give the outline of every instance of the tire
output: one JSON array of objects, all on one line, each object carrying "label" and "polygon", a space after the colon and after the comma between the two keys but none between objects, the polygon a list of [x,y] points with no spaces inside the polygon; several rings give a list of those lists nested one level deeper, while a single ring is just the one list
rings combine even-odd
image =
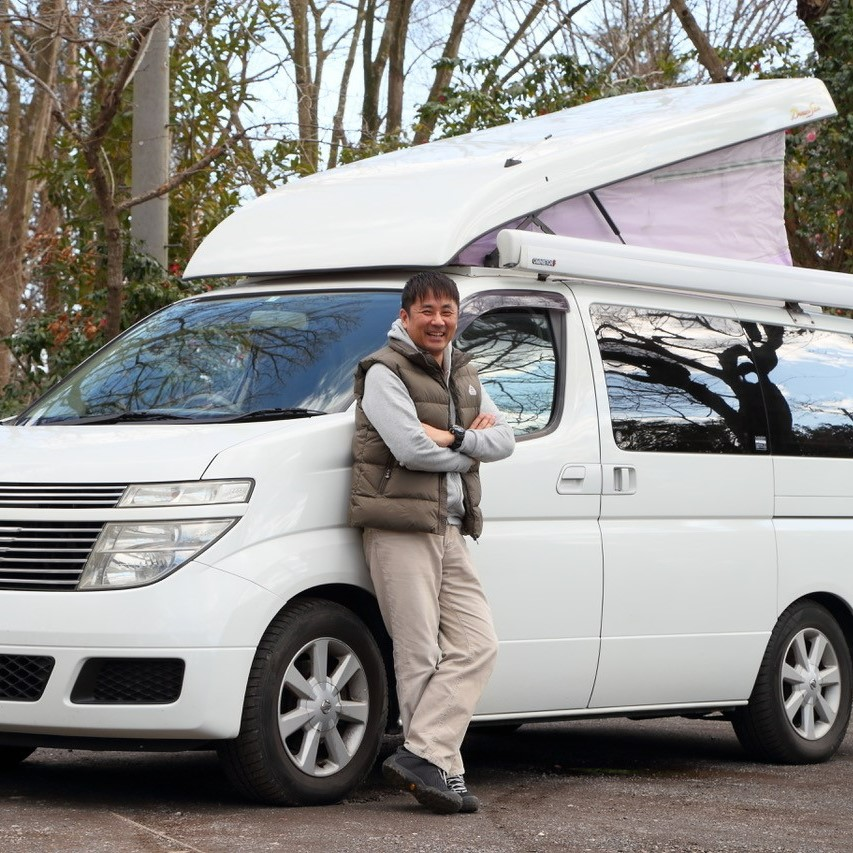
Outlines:
[{"label": "tire", "polygon": [[12,769],[21,763],[35,751],[35,747],[11,746],[0,746],[0,772]]},{"label": "tire", "polygon": [[771,635],[748,706],[736,710],[732,722],[739,741],[752,756],[765,761],[790,764],[818,763],[830,759],[845,736],[851,711],[851,684],[853,677],[849,647],[839,625],[827,609],[815,602],[803,601],[791,605],[780,617]]},{"label": "tire", "polygon": [[356,787],[370,771],[383,740],[388,702],[386,674],[380,649],[364,623],[344,606],[317,599],[305,599],[286,608],[271,624],[258,647],[249,676],[239,737],[221,744],[218,751],[226,775],[239,792],[250,799],[270,805],[318,805],[338,802]]}]

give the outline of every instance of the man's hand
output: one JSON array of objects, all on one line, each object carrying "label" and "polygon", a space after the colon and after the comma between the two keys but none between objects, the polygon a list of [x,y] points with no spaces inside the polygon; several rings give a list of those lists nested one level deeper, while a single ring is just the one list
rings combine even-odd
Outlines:
[{"label": "man's hand", "polygon": [[[426,423],[420,422],[427,436],[435,442],[440,447],[448,447],[453,443],[454,437],[450,431],[436,428]],[[468,428],[477,430],[486,429],[493,427],[496,421],[496,416],[492,414],[480,413]]]},{"label": "man's hand", "polygon": [[436,428],[426,423],[420,422],[427,436],[435,442],[439,447],[449,447],[454,438],[453,434],[449,431]]},{"label": "man's hand", "polygon": [[493,414],[480,413],[468,428],[478,430],[487,429],[495,425],[496,421],[496,416]]}]

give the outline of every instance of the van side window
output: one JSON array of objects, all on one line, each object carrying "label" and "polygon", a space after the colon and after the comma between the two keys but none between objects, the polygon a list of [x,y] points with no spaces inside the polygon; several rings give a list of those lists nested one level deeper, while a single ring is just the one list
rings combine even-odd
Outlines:
[{"label": "van side window", "polygon": [[770,424],[771,451],[775,454],[792,456],[853,457],[853,339],[852,335],[801,327],[789,327],[744,323],[744,327],[756,352],[755,361],[761,371]]},{"label": "van side window", "polygon": [[458,348],[471,354],[483,385],[517,435],[525,435],[545,429],[553,419],[556,405],[557,356],[552,326],[547,309],[511,308],[490,311],[473,320],[455,341]]},{"label": "van side window", "polygon": [[614,439],[621,450],[706,453],[762,453],[767,451],[767,426],[760,386],[747,339],[739,323],[728,319],[619,306],[594,306],[590,308],[605,374]]}]

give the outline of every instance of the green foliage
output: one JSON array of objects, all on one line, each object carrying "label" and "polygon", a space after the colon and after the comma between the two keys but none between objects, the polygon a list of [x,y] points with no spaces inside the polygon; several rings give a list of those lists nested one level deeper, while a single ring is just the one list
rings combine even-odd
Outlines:
[{"label": "green foliage", "polygon": [[339,165],[341,165],[366,159],[374,156],[408,147],[412,143],[403,135],[398,136],[383,136],[376,140],[361,143],[356,146],[347,146],[342,148],[339,158]]},{"label": "green foliage", "polygon": [[[105,328],[106,290],[81,288],[77,277],[82,271],[84,281],[96,261],[66,252],[58,252],[50,262],[54,279],[63,287],[66,297],[61,307],[37,312],[22,322],[14,335],[4,341],[10,348],[17,368],[17,377],[0,393],[0,417],[20,411],[90,355],[106,343]],[[185,281],[173,275],[167,275],[149,256],[129,249],[126,253],[125,272],[126,283],[122,317],[122,329],[127,328],[154,311],[179,299],[220,286],[223,282]],[[73,292],[77,293],[78,299],[66,298]]]},{"label": "green foliage", "polygon": [[[795,50],[795,45],[792,36],[785,36],[752,45],[741,46],[737,48],[719,49],[718,54],[728,70],[729,75],[733,80],[743,79],[773,68],[784,67]],[[690,54],[690,59],[696,59],[698,55],[694,52]]]},{"label": "green foliage", "polygon": [[[15,335],[9,340],[15,365],[11,383],[0,392],[0,413],[16,412],[105,342],[105,244],[100,212],[94,198],[89,170],[78,143],[66,129],[57,127],[50,157],[37,166],[36,175],[44,187],[39,203],[53,214],[30,241],[27,297]],[[255,51],[261,51],[267,36],[286,27],[287,20],[282,5],[271,0],[235,5],[224,0],[209,0],[202,18],[189,6],[185,16],[173,16],[171,61],[172,105],[172,173],[183,172],[224,141],[223,129],[237,113],[252,116],[252,76],[246,68]],[[263,139],[273,134],[274,128],[246,126],[246,140],[170,193],[170,263],[168,273],[128,246],[132,209],[121,216],[125,247],[122,329],[159,307],[209,285],[182,282],[177,277],[203,236],[252,194],[286,181],[296,149],[295,143]],[[125,38],[93,38],[96,24],[81,17],[78,23],[83,39],[78,49],[66,53],[60,85],[76,93],[76,100],[65,108],[68,120],[86,136],[95,122],[101,103],[128,48]],[[103,139],[103,158],[118,203],[129,199],[131,182],[132,84],[124,91],[118,115]],[[278,69],[281,60],[270,52],[254,75],[266,76]]]},{"label": "green foliage", "polygon": [[836,0],[823,17],[809,24],[815,40],[816,52],[803,63],[790,62],[782,69],[786,76],[811,75],[822,78],[833,97],[839,114],[836,118],[800,128],[788,136],[786,187],[786,216],[795,262],[805,266],[853,273],[853,62],[853,4],[848,0]]},{"label": "green foliage", "polygon": [[[78,144],[61,129],[55,134],[52,155],[36,171],[59,221],[33,237],[27,315],[10,343],[18,366],[15,380],[0,394],[0,413],[18,410],[104,342],[104,247],[88,171]],[[825,80],[840,110],[838,119],[805,127],[789,135],[786,209],[793,253],[800,264],[853,271],[853,0],[833,0],[828,13],[809,25],[818,51],[804,63],[793,61],[795,44],[779,38],[720,54],[735,78],[764,73],[778,76],[815,75]],[[172,95],[172,171],[179,174],[223,141],[223,128],[235,115],[251,120],[256,105],[248,69],[270,80],[284,60],[271,45],[293,30],[286,4],[268,0],[247,4],[208,0],[202,18],[194,10],[173,16],[171,61]],[[677,85],[695,65],[695,55],[656,49],[645,30],[637,34],[629,62],[610,55],[604,47],[585,64],[566,54],[536,55],[512,71],[503,59],[441,60],[454,70],[451,83],[435,101],[421,105],[416,122],[435,119],[436,136],[451,136],[573,106],[593,99],[656,86]],[[170,268],[167,274],[145,256],[127,251],[122,328],[168,302],[210,285],[181,282],[177,277],[203,236],[248,197],[283,183],[303,170],[298,142],[276,127],[248,126],[245,140],[170,193]],[[81,128],[90,128],[126,45],[122,39],[81,41],[57,86],[80,93],[68,117]],[[118,200],[130,195],[131,87],[127,89],[117,118],[104,142],[104,155]],[[343,150],[340,162],[349,162],[409,145],[405,133]],[[124,214],[122,226],[127,232],[131,216]]]},{"label": "green foliage", "polygon": [[455,70],[454,80],[435,101],[424,103],[418,113],[419,121],[435,116],[437,130],[441,136],[452,136],[576,105],[605,94],[607,81],[602,72],[580,64],[572,57],[562,54],[535,56],[522,71],[503,84],[499,79],[501,73],[500,60],[495,58],[468,62],[461,60],[450,61]]},{"label": "green foliage", "polygon": [[[171,55],[173,172],[178,173],[192,166],[211,149],[222,142],[222,127],[228,119],[238,113],[251,116],[255,105],[252,82],[246,69],[254,55],[261,54],[254,64],[267,69],[254,73],[264,79],[277,70],[279,61],[263,53],[265,43],[275,32],[284,30],[289,22],[282,4],[268,0],[236,5],[225,0],[211,0],[205,7],[204,21],[191,16],[175,23]],[[276,128],[247,126],[246,140],[219,157],[208,169],[193,176],[170,194],[170,255],[177,270],[183,268],[203,236],[244,201],[248,195],[258,194],[283,183],[298,169],[296,141],[276,139]]]}]

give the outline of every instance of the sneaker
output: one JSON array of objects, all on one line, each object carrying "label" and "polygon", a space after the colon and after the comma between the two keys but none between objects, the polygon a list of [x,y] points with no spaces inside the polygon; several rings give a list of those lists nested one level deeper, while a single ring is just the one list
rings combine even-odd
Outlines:
[{"label": "sneaker", "polygon": [[437,813],[450,814],[460,811],[463,805],[462,796],[448,787],[445,773],[428,761],[415,755],[404,747],[400,747],[400,748],[382,764],[382,774],[386,781],[398,788],[413,794],[417,801]]},{"label": "sneaker", "polygon": [[477,797],[467,790],[463,775],[446,776],[447,786],[453,791],[460,795],[462,799],[462,805],[459,812],[466,813],[470,813],[477,812],[479,808],[479,801]]}]

